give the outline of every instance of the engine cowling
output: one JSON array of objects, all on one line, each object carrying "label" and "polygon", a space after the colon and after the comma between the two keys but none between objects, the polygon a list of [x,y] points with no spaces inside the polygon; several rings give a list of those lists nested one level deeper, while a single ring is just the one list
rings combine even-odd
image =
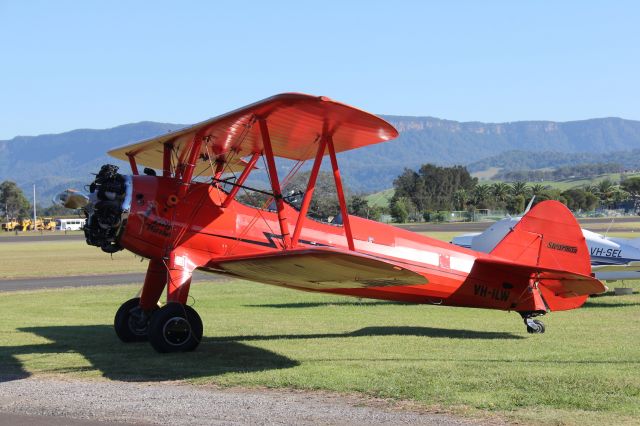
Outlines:
[{"label": "engine cowling", "polygon": [[118,240],[126,221],[131,206],[131,177],[117,173],[118,166],[107,164],[102,166],[94,181],[89,187],[89,202],[85,207],[85,213],[87,217],[87,222],[84,229],[87,244],[100,247],[104,252],[114,253],[123,249]]}]

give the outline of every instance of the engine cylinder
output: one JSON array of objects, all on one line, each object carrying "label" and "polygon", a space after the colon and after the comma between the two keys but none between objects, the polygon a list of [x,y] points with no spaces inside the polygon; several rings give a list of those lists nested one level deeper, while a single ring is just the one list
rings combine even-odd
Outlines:
[{"label": "engine cylinder", "polygon": [[87,217],[87,222],[84,229],[87,244],[100,247],[104,252],[114,253],[123,249],[118,242],[119,235],[125,224],[131,195],[131,177],[117,173],[119,167],[108,164],[102,166],[93,183],[89,186],[90,196],[90,202],[85,208],[85,213]]}]

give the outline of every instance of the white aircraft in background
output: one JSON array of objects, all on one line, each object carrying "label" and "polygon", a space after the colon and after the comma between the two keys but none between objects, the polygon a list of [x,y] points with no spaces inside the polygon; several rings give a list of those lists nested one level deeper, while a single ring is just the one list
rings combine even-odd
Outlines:
[{"label": "white aircraft in background", "polygon": [[[606,281],[629,280],[640,279],[640,238],[633,239],[608,237],[594,232],[583,229],[583,233],[590,251],[592,269],[597,279]],[[489,253],[505,237],[520,219],[520,217],[508,217],[497,221],[483,232],[465,234],[453,238],[452,243],[466,248]]]}]

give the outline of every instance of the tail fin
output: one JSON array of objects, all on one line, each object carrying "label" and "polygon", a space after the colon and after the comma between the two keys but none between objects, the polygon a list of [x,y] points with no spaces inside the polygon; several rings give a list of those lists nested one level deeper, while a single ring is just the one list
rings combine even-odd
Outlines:
[{"label": "tail fin", "polygon": [[578,223],[571,213],[562,203],[555,201],[545,201],[537,205],[523,217],[491,252],[491,254],[520,263],[571,272],[586,275],[591,274],[590,257],[585,238]]},{"label": "tail fin", "polygon": [[606,290],[603,284],[591,276],[590,254],[580,226],[569,210],[558,201],[545,201],[538,204],[524,216],[492,251],[490,255],[507,260],[519,269],[525,268],[535,275],[541,292],[548,307],[553,310],[573,309],[582,305],[589,294],[599,293]]}]

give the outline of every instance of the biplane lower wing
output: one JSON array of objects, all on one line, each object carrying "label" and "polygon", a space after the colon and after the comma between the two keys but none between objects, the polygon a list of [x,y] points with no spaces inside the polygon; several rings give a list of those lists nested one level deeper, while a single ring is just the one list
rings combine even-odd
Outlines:
[{"label": "biplane lower wing", "polygon": [[215,268],[242,278],[265,283],[313,290],[345,288],[356,288],[390,286],[427,284],[426,278],[415,272],[389,262],[361,254],[324,249],[306,249],[304,250],[289,250],[273,254],[252,257],[232,258],[215,261]]}]

